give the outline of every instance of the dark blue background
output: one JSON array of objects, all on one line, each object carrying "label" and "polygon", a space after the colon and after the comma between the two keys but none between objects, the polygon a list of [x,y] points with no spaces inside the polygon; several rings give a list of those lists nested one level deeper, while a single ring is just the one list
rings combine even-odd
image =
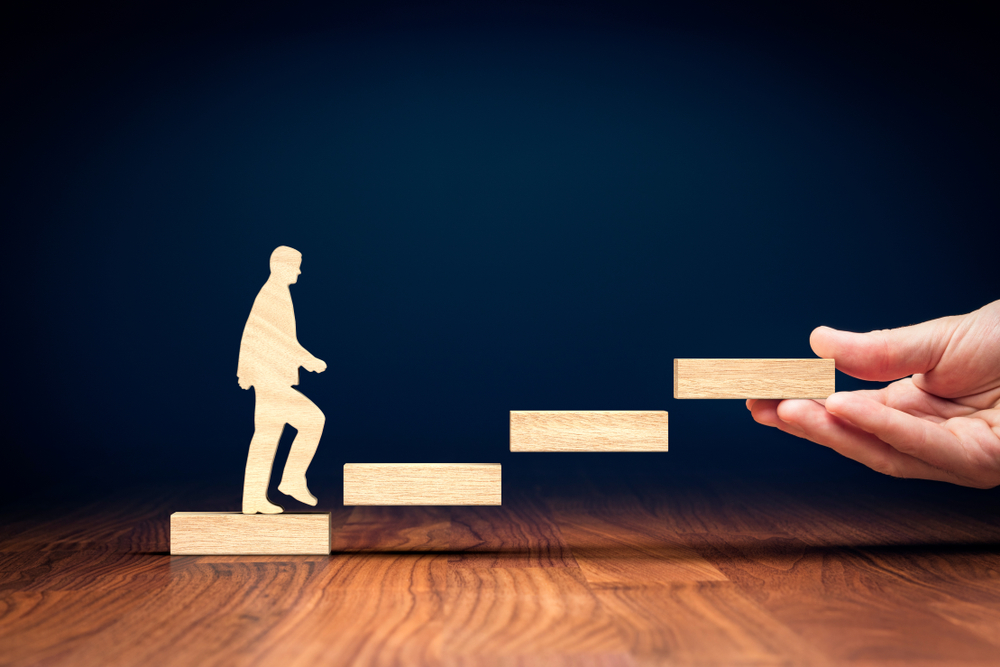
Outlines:
[{"label": "dark blue background", "polygon": [[[863,2],[801,8],[799,3],[368,3],[304,6],[224,3],[19,4],[5,21],[2,215],[5,223],[5,494],[85,480],[90,486],[197,482],[238,489],[252,426],[252,395],[237,388],[235,373],[240,334],[274,246],[288,244],[304,253],[303,276],[293,290],[301,342],[330,365],[324,375],[303,374],[301,389],[327,413],[327,430],[309,477],[316,486],[336,490],[344,461],[501,461],[512,484],[521,471],[578,467],[632,473],[781,475],[804,479],[831,474],[876,475],[817,446],[754,424],[740,401],[674,401],[671,374],[673,357],[805,357],[811,328],[823,324],[854,330],[892,327],[971,310],[999,296],[996,21],[973,5],[868,7]],[[510,409],[669,409],[672,451],[661,455],[511,455],[506,437]],[[863,385],[838,375],[840,389]]]}]

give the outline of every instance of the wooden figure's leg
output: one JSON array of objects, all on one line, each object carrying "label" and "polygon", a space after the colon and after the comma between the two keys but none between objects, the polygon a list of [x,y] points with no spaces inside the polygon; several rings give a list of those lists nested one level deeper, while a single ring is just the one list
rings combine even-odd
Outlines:
[{"label": "wooden figure's leg", "polygon": [[270,502],[266,495],[274,459],[284,424],[257,418],[255,425],[255,432],[250,444],[246,465],[242,509],[243,514],[275,514],[283,512],[283,508]]},{"label": "wooden figure's leg", "polygon": [[306,477],[306,473],[320,442],[325,424],[325,415],[312,401],[297,391],[292,390],[295,399],[289,398],[289,408],[288,423],[298,430],[292,445],[282,475],[282,480],[278,487],[279,491],[311,506],[315,506],[318,501],[308,488]]}]

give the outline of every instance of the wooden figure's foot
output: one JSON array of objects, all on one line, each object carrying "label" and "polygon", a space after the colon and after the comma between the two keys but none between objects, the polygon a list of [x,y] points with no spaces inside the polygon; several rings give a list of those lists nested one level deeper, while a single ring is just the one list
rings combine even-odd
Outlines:
[{"label": "wooden figure's foot", "polygon": [[265,514],[278,514],[283,512],[283,508],[277,505],[271,503],[265,499],[264,500],[260,500],[255,503],[249,502],[244,502],[242,513],[245,514],[254,514],[258,513]]},{"label": "wooden figure's foot", "polygon": [[309,490],[304,479],[300,484],[293,484],[283,481],[279,484],[278,489],[281,493],[288,495],[305,504],[312,506],[317,505],[318,500]]}]

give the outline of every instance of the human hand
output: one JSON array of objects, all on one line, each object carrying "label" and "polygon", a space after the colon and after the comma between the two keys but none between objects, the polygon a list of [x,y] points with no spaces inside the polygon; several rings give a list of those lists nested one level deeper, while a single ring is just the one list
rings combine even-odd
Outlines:
[{"label": "human hand", "polygon": [[828,447],[875,470],[897,477],[939,480],[983,489],[1000,485],[1000,301],[995,301],[970,314],[943,318],[903,328],[858,334],[820,327],[813,331],[809,342],[817,356],[835,359],[837,369],[860,379],[879,381],[898,380],[879,390],[834,393],[827,400],[747,400],[747,406],[756,421]]},{"label": "human hand", "polygon": [[238,384],[242,389],[247,390],[252,386],[250,382],[246,379],[242,377],[238,377]]},{"label": "human hand", "polygon": [[307,371],[321,373],[325,371],[327,367],[326,363],[322,360],[316,357],[312,357],[301,364]]}]

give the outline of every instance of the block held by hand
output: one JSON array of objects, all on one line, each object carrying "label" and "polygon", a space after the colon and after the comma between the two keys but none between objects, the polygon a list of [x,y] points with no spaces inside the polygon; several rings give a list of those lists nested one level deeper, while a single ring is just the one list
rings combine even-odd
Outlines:
[{"label": "block held by hand", "polygon": [[826,398],[835,392],[835,363],[833,359],[674,359],[674,399],[789,399],[798,398],[811,399]]}]

